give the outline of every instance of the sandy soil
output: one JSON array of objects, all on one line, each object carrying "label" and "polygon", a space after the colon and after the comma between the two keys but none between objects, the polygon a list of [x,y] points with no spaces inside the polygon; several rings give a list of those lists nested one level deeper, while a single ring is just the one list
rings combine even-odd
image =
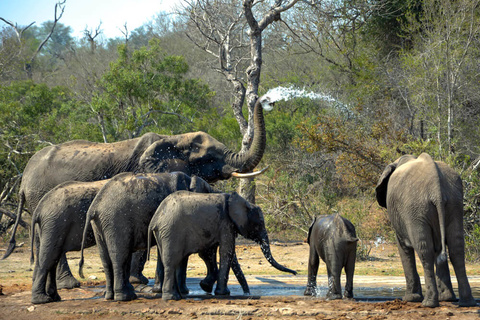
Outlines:
[{"label": "sandy soil", "polygon": [[[272,244],[272,251],[277,261],[299,272],[298,276],[284,275],[271,267],[263,257],[258,246],[244,241],[237,249],[238,257],[251,288],[252,296],[246,297],[238,293],[228,298],[222,298],[196,293],[183,300],[166,302],[150,291],[151,287],[137,287],[139,299],[129,302],[118,302],[106,301],[102,298],[104,281],[104,277],[96,248],[87,249],[85,271],[87,277],[82,283],[82,287],[70,290],[59,290],[63,301],[44,305],[32,305],[30,301],[32,267],[29,263],[30,248],[26,245],[20,248],[8,259],[0,261],[0,319],[111,319],[249,319],[299,318],[306,319],[469,319],[480,317],[480,307],[460,308],[454,303],[442,302],[440,307],[432,309],[422,307],[420,303],[405,303],[393,297],[383,299],[326,301],[321,294],[316,297],[305,297],[301,294],[306,283],[308,245],[303,243],[280,243]],[[369,287],[396,288],[400,290],[405,287],[403,273],[395,246],[385,244],[372,248],[369,261],[357,261],[354,288]],[[204,263],[194,255],[189,262],[189,285],[191,289],[205,273]],[[267,289],[273,284],[277,287],[288,286],[299,289],[295,295],[272,296],[267,294],[261,295],[257,290],[265,285]],[[480,266],[476,264],[467,264],[467,270],[472,288],[477,292],[480,287]],[[79,253],[68,253],[69,262],[76,277]],[[153,254],[151,261],[147,263],[145,275],[153,279],[156,258]],[[326,286],[325,265],[321,264],[319,272],[319,285]],[[233,288],[238,284],[232,274],[229,284]],[[0,243],[0,248],[5,248],[5,243]]]}]

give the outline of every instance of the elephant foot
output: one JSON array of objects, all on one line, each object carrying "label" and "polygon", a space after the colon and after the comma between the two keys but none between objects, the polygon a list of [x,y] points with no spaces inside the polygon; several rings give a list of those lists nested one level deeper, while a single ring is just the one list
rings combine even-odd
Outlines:
[{"label": "elephant foot", "polygon": [[217,285],[217,288],[215,290],[215,295],[222,296],[229,296],[230,294],[230,290],[226,287],[223,289],[219,289]]},{"label": "elephant foot", "polygon": [[49,292],[49,295],[52,299],[54,302],[58,302],[61,301],[61,297],[59,296],[58,292],[55,292],[51,294]]},{"label": "elephant foot", "polygon": [[162,298],[164,301],[173,300],[180,300],[181,298],[181,296],[176,293],[165,292],[162,294]]},{"label": "elephant foot", "polygon": [[213,283],[211,283],[207,281],[205,279],[201,281],[200,282],[200,286],[205,292],[210,293],[212,292],[213,288]]},{"label": "elephant foot", "polygon": [[57,289],[71,289],[80,287],[81,283],[70,274],[64,277],[61,277],[56,279]]},{"label": "elephant foot", "polygon": [[422,302],[423,300],[423,296],[421,294],[413,293],[409,293],[411,294],[407,294],[403,297],[403,301],[410,302]]},{"label": "elephant foot", "polygon": [[333,300],[342,299],[342,295],[337,293],[327,293],[326,298],[326,300]]},{"label": "elephant foot", "polygon": [[439,302],[438,299],[424,299],[422,302],[422,306],[432,308],[437,307],[439,306]]},{"label": "elephant foot", "polygon": [[160,284],[155,283],[152,289],[152,292],[155,293],[162,293],[162,285]]},{"label": "elephant foot", "polygon": [[129,301],[133,300],[137,298],[137,294],[136,296],[135,292],[129,291],[123,292],[125,291],[121,291],[119,292],[115,292],[114,295],[114,300],[117,301]]},{"label": "elephant foot", "polygon": [[315,296],[316,294],[316,287],[314,286],[307,286],[304,292],[304,295],[307,296]]},{"label": "elephant foot", "polygon": [[477,305],[477,304],[476,300],[472,297],[468,298],[470,299],[460,299],[459,304],[460,307],[472,307]]},{"label": "elephant foot", "polygon": [[439,294],[439,301],[447,301],[452,302],[457,301],[457,300],[456,296],[454,292],[449,290],[444,290],[446,291],[440,291]]},{"label": "elephant foot", "polygon": [[129,282],[132,284],[143,284],[147,285],[148,283],[148,278],[147,278],[141,273],[139,274],[131,274],[129,278]]},{"label": "elephant foot", "polygon": [[54,300],[49,295],[45,294],[32,294],[31,302],[34,304],[42,304],[54,302]]},{"label": "elephant foot", "polygon": [[353,299],[353,292],[350,290],[345,290],[343,297],[346,299]]},{"label": "elephant foot", "polygon": [[105,291],[104,298],[106,300],[112,300],[114,299],[114,295],[112,291]]},{"label": "elephant foot", "polygon": [[189,290],[187,286],[186,288],[186,285],[182,285],[184,286],[180,286],[179,289],[181,295],[184,296],[189,294]]}]

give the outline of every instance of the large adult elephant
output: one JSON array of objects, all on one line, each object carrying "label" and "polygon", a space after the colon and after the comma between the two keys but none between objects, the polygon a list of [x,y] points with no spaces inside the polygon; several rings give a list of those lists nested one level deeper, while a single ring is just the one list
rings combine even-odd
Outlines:
[{"label": "large adult elephant", "polygon": [[[397,243],[406,279],[406,291],[404,301],[417,301],[428,307],[435,307],[439,305],[439,301],[456,300],[451,281],[446,256],[446,247],[457,278],[460,298],[459,302],[460,306],[475,306],[476,302],[472,295],[470,286],[466,275],[465,264],[463,218],[463,188],[460,176],[443,162],[435,161],[426,153],[422,153],[418,158],[411,155],[404,155],[385,168],[376,186],[376,197],[379,205],[386,208],[393,227],[396,231]],[[419,275],[416,269],[415,252],[417,252],[424,269],[426,293],[423,297]]]},{"label": "large adult elephant", "polygon": [[[3,259],[9,256],[15,248],[15,235],[24,205],[33,213],[43,195],[56,186],[67,181],[95,181],[110,178],[121,172],[133,172],[152,173],[181,171],[189,175],[196,175],[211,183],[220,180],[228,179],[233,176],[241,177],[244,172],[247,177],[260,161],[264,153],[266,142],[266,136],[262,105],[271,104],[270,100],[266,95],[257,100],[254,110],[254,137],[248,152],[241,154],[233,152],[223,144],[204,132],[194,132],[170,136],[147,133],[140,137],[113,143],[100,143],[78,140],[68,142],[44,148],[32,156],[24,170],[19,192],[19,204],[17,214],[17,218],[9,244]],[[59,265],[62,270],[57,270],[57,282],[58,288],[71,288],[79,285],[78,281],[73,277],[64,258]],[[135,275],[136,268],[132,266],[132,275]],[[142,278],[142,274],[137,274],[138,278]]]}]

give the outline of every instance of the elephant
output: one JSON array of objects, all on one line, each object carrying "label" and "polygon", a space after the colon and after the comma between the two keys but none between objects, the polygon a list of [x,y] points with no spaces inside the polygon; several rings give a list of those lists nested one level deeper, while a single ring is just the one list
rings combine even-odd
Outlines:
[{"label": "elephant", "polygon": [[353,298],[353,278],[355,266],[356,252],[358,239],[356,235],[355,227],[350,221],[336,213],[333,215],[325,215],[315,218],[309,229],[307,239],[310,249],[308,267],[308,280],[306,289],[303,295],[316,295],[316,281],[319,264],[319,257],[324,261],[327,267],[328,279],[328,285],[327,300],[341,299],[342,297],[340,278],[343,267],[346,274],[346,281],[344,297],[349,299]]},{"label": "elephant", "polygon": [[[61,300],[57,289],[55,277],[57,265],[62,255],[69,251],[79,251],[81,247],[86,215],[87,211],[98,192],[109,180],[102,180],[91,182],[77,182],[73,181],[62,183],[45,194],[42,198],[32,215],[31,234],[31,263],[34,259],[34,239],[36,243],[37,255],[33,274],[32,291],[32,303],[36,304],[47,303]],[[92,228],[88,225],[85,247],[96,245]],[[36,228],[39,236],[35,237]]]},{"label": "elephant", "polygon": [[[213,137],[203,132],[193,132],[169,136],[149,132],[140,137],[112,143],[99,143],[82,140],[76,140],[46,147],[34,154],[28,162],[24,170],[19,190],[17,216],[8,247],[2,259],[8,258],[16,246],[15,235],[25,204],[32,213],[43,195],[59,184],[68,181],[96,181],[110,178],[122,172],[151,173],[181,171],[189,175],[196,175],[210,183],[232,177],[247,177],[261,173],[264,171],[251,172],[261,160],[265,149],[266,136],[262,105],[267,109],[274,103],[267,95],[257,99],[254,110],[253,124],[254,136],[249,149],[246,153],[235,153]],[[66,257],[62,257],[60,274],[57,274],[57,284],[59,288],[71,288],[79,286],[79,282],[73,277],[66,261]],[[132,276],[140,282],[145,282],[146,278],[140,273],[138,265],[139,257],[132,260]]]},{"label": "elephant", "polygon": [[229,272],[235,251],[235,238],[238,233],[247,238],[259,243],[266,259],[272,266],[281,271],[296,274],[296,271],[287,268],[277,263],[271,254],[268,235],[265,226],[263,214],[259,207],[250,203],[235,192],[231,194],[225,193],[206,194],[194,193],[186,191],[178,191],[165,198],[156,211],[148,227],[149,239],[155,238],[159,255],[157,263],[161,263],[164,271],[164,278],[162,290],[162,300],[177,300],[182,298],[176,282],[175,271],[181,264],[183,260],[191,254],[219,246],[220,264],[215,292],[216,295],[230,295],[227,285]]},{"label": "elephant", "polygon": [[[448,301],[457,300],[453,290],[449,271],[446,251],[448,245],[448,255],[453,266],[458,281],[459,301],[459,306],[475,306],[476,302],[472,295],[465,268],[465,250],[463,220],[463,189],[461,177],[444,162],[434,161],[430,155],[423,153],[417,157],[410,155],[403,155],[394,162],[386,166],[377,184],[375,191],[378,204],[387,209],[388,216],[395,231],[397,243],[406,279],[406,291],[403,301],[422,302],[422,306],[435,307],[439,305],[439,301]],[[423,297],[419,275],[416,269],[415,252],[417,253],[424,269],[426,292]]]},{"label": "elephant", "polygon": [[[82,269],[84,261],[83,256],[83,248],[87,238],[88,229],[92,223],[96,241],[106,276],[106,287],[105,300],[125,301],[135,299],[136,295],[129,279],[131,265],[130,262],[134,251],[146,249],[147,245],[147,232],[149,223],[157,208],[165,197],[178,190],[185,190],[197,192],[214,192],[211,186],[199,177],[190,177],[182,172],[174,172],[172,173],[148,173],[144,174],[124,173],[117,175],[108,182],[100,190],[90,206],[86,215],[86,221],[83,236],[79,272],[80,276],[84,278]],[[203,256],[207,264],[213,260],[210,256]]]}]

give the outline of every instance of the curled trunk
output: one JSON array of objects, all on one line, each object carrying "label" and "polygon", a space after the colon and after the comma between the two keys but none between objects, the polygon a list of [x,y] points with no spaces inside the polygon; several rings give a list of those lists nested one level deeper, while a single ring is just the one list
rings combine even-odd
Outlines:
[{"label": "curled trunk", "polygon": [[237,172],[244,173],[252,171],[259,163],[264,153],[266,144],[266,133],[261,98],[258,98],[254,108],[254,135],[253,140],[249,149],[246,153],[242,154],[236,153],[228,149],[225,151],[227,164],[236,169]]}]

